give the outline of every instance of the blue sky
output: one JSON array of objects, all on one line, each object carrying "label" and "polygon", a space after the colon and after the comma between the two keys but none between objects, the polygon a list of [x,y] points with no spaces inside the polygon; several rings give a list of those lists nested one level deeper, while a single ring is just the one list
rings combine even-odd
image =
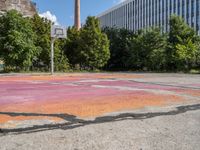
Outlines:
[{"label": "blue sky", "polygon": [[[48,16],[54,19],[51,20],[57,21],[60,25],[66,26],[70,26],[73,25],[74,6],[74,0],[34,0],[32,1],[36,2],[39,13],[43,15],[44,16]],[[95,16],[96,15],[124,0],[81,0],[81,21],[84,22],[85,18],[89,15]]]}]

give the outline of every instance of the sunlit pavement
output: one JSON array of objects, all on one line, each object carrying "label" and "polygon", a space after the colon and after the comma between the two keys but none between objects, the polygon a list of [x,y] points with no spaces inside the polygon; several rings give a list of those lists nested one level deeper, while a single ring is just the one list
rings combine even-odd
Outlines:
[{"label": "sunlit pavement", "polygon": [[[163,111],[167,108],[185,106],[186,108],[194,106],[199,106],[200,102],[200,75],[168,74],[149,74],[117,73],[72,73],[70,74],[58,74],[53,76],[43,75],[27,75],[17,74],[9,76],[5,75],[0,76],[0,126],[1,132],[7,133],[14,132],[23,132],[35,130],[39,130],[44,128],[49,129],[56,129],[64,126],[84,123],[89,124],[95,120],[96,122],[101,121],[108,122],[113,120],[113,116],[120,115],[122,117],[131,117],[124,115],[131,112],[146,112],[146,113],[159,111]],[[138,116],[138,119],[142,119],[145,115],[143,116]],[[121,119],[119,117],[114,119]]]}]

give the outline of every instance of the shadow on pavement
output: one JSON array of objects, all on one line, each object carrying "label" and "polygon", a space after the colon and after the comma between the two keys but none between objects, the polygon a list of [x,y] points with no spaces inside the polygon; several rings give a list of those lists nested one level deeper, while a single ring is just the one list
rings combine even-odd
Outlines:
[{"label": "shadow on pavement", "polygon": [[0,129],[0,135],[3,136],[4,136],[10,133],[17,134],[29,133],[38,132],[49,130],[59,129],[66,130],[84,126],[88,125],[104,123],[120,121],[125,120],[141,120],[155,117],[160,116],[165,116],[181,114],[186,112],[191,111],[199,110],[200,108],[200,104],[195,104],[197,105],[192,105],[176,107],[176,110],[174,110],[166,112],[144,113],[126,113],[120,114],[116,116],[110,116],[98,117],[94,120],[85,120],[79,119],[75,116],[67,114],[46,114],[28,113],[24,113],[4,112],[0,112],[0,115],[8,115],[13,117],[18,116],[38,116],[57,117],[63,119],[67,121],[67,123],[59,124],[52,124],[36,125],[31,127],[12,129]]}]

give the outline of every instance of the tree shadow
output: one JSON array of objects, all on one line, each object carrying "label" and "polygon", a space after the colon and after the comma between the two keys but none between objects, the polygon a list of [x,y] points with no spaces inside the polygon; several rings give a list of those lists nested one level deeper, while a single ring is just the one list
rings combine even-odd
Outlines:
[{"label": "tree shadow", "polygon": [[87,120],[79,119],[75,116],[67,114],[49,114],[29,113],[24,113],[4,112],[0,112],[0,115],[8,115],[13,117],[18,116],[36,116],[55,117],[60,118],[66,121],[67,121],[67,123],[53,124],[35,125],[31,127],[22,128],[10,129],[5,129],[1,128],[0,130],[1,136],[3,136],[9,134],[18,134],[38,132],[49,130],[61,129],[64,130],[73,129],[78,127],[82,127],[88,125],[105,123],[126,120],[142,120],[155,117],[162,116],[178,115],[190,111],[200,110],[200,104],[194,104],[196,105],[192,105],[176,107],[176,110],[174,110],[166,112],[162,112],[142,113],[125,113],[114,116],[108,116],[98,117],[93,120]]}]

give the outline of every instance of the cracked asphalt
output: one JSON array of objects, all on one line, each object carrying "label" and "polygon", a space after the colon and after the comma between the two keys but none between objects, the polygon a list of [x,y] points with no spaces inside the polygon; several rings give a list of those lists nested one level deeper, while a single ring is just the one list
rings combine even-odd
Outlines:
[{"label": "cracked asphalt", "polygon": [[0,150],[19,150],[33,150],[37,149],[46,150],[53,150],[57,149],[70,150],[139,150],[199,150],[200,144],[200,75],[174,74],[147,74],[117,73],[113,74],[107,73],[97,74],[59,74],[53,77],[45,75],[28,75],[16,74],[7,76],[0,76]]}]

